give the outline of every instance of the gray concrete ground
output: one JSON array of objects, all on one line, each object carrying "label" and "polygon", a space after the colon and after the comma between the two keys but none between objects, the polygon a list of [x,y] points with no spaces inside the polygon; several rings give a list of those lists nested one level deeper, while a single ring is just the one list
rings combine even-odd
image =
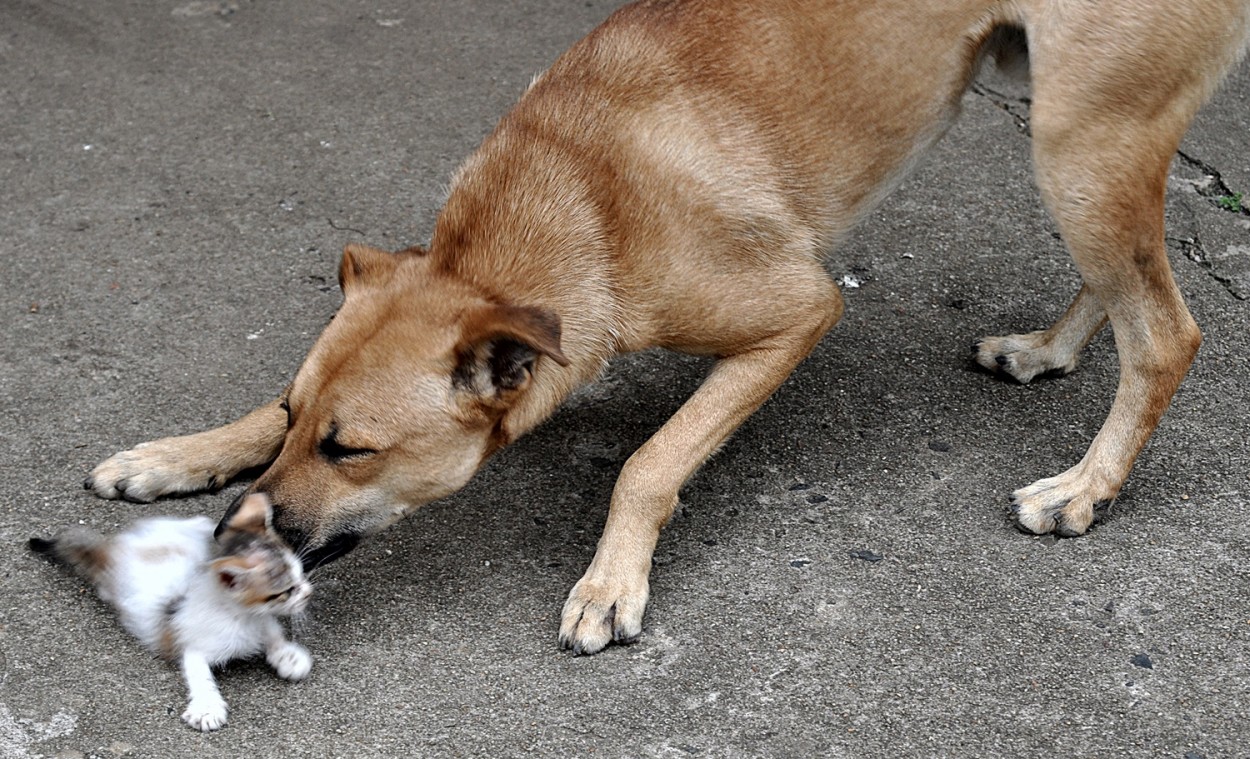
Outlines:
[{"label": "gray concrete ground", "polygon": [[845,320],[683,493],[683,511],[660,540],[644,637],[638,644],[578,659],[556,648],[559,605],[592,556],[616,469],[699,382],[704,362],[655,352],[626,357],[536,432],[496,458],[464,492],[426,509],[321,573],[317,607],[299,634],[317,659],[311,679],[291,686],[255,662],[230,666],[220,680],[233,714],[226,730],[202,737],[179,723],[184,694],[176,671],[141,652],[82,583],[28,555],[23,540],[78,521],[107,530],[147,513],[219,514],[238,490],[144,506],[96,500],[78,486],[95,462],[141,440],[214,426],[239,416],[281,389],[337,305],[337,252],[351,239],[394,248],[427,239],[448,175],[544,65],[613,9],[605,0],[494,2],[0,0],[0,543],[0,757],[468,756],[1250,757],[1250,510],[1249,383],[1250,214],[1220,208],[1217,196],[1250,191],[1250,67],[1241,67],[1197,120],[1175,165],[1167,218],[1174,269],[1206,338],[1198,361],[1107,522],[1080,540],[1025,537],[1008,525],[1004,507],[1010,490],[1069,467],[1088,444],[1109,406],[1118,371],[1109,334],[1098,337],[1075,376],[1021,388],[969,370],[965,353],[975,336],[1041,327],[1059,314],[1079,283],[1030,182],[1025,104],[996,82],[967,95],[965,118],[920,169],[829,261],[834,275],[854,277]]}]

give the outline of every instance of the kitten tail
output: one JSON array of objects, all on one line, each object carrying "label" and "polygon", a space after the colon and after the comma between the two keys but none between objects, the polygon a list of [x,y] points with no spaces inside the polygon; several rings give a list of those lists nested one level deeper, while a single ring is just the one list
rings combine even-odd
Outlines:
[{"label": "kitten tail", "polygon": [[28,541],[28,546],[32,551],[46,556],[53,561],[67,565],[80,575],[98,585],[105,577],[110,565],[110,558],[107,548],[108,541],[104,536],[87,529],[71,529],[62,532],[52,539],[33,537]]}]

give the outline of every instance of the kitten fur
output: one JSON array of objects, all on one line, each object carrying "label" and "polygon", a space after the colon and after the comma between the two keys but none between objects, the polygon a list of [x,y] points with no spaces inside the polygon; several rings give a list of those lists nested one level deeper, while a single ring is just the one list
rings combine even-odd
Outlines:
[{"label": "kitten fur", "polygon": [[69,528],[52,539],[31,538],[29,548],[69,566],[92,583],[101,599],[115,607],[123,627],[155,654],[181,666],[190,699],[182,720],[192,727],[207,732],[226,725],[228,708],[216,685],[210,668],[263,652],[279,676],[297,682],[308,675],[313,661],[305,648],[287,639],[277,618],[302,612],[313,589],[304,577],[300,561],[271,529],[271,507],[265,495],[248,495],[216,541],[213,536],[215,525],[208,517],[143,519],[117,535],[107,537],[84,528]]}]

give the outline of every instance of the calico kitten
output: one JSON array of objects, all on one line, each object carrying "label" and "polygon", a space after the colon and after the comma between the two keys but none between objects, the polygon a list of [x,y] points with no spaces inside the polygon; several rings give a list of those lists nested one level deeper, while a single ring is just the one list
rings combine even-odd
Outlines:
[{"label": "calico kitten", "polygon": [[114,537],[105,537],[84,528],[70,528],[51,540],[31,538],[29,548],[68,565],[92,582],[101,598],[115,607],[123,626],[154,654],[181,665],[190,698],[182,719],[193,728],[208,732],[226,725],[228,708],[217,687],[210,668],[262,652],[279,676],[296,682],[309,674],[313,662],[306,648],[286,639],[278,618],[302,612],[311,594],[311,584],[304,578],[300,561],[271,529],[271,506],[264,495],[248,495],[216,541],[213,536],[214,524],[207,517],[144,519]]}]

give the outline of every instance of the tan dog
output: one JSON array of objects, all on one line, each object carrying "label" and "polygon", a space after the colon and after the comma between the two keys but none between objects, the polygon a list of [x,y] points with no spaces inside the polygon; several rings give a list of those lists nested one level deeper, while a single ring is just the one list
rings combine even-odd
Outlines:
[{"label": "tan dog", "polygon": [[1097,506],[1114,499],[1193,359],[1201,337],[1174,283],[1164,249],[1163,204],[1168,164],[1191,117],[1243,51],[1250,28],[1247,0],[689,0],[644,2],[620,10],[543,73],[457,174],[429,246],[395,254],[349,245],[339,271],[345,301],[280,399],[221,429],[145,444],[100,463],[86,484],[102,497],[147,501],[163,494],[218,486],[246,469],[273,462],[251,488],[272,498],[276,526],[315,563],[344,552],[365,534],[463,486],[488,456],[546,419],[575,386],[595,379],[612,355],[656,346],[720,358],[699,390],[622,468],[597,554],[565,604],[559,640],[578,653],[590,653],[640,635],[653,548],[687,478],[765,400],[840,317],[843,300],[821,263],[824,254],[948,128],[983,57],[1027,52],[1032,74],[1032,129],[1037,181],[1085,282],[1066,314],[1048,330],[979,341],[975,361],[1025,382],[1043,371],[1071,371],[1084,344],[1110,319],[1121,363],[1121,380],[1110,415],[1083,459],[1069,470],[1015,492],[1015,517],[1026,531],[1077,536],[1089,528]]}]

